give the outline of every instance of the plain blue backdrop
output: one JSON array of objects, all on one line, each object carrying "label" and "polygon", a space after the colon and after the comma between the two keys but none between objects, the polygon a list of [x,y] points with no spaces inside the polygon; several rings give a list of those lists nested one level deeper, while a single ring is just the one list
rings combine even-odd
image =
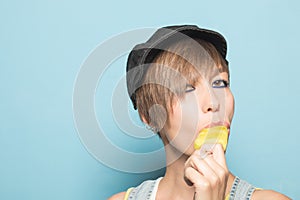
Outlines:
[{"label": "plain blue backdrop", "polygon": [[[73,118],[72,99],[75,80],[82,64],[93,49],[104,41],[113,36],[127,31],[145,27],[158,27],[166,25],[188,23],[219,30],[224,34],[228,42],[228,56],[231,72],[231,87],[236,99],[236,111],[232,126],[227,159],[229,167],[233,173],[259,187],[274,189],[288,195],[294,199],[300,198],[299,181],[300,158],[299,160],[300,122],[299,52],[300,36],[300,2],[295,0],[280,1],[276,0],[230,1],[136,1],[61,1],[55,0],[33,1],[1,0],[0,5],[0,164],[0,199],[6,200],[27,199],[25,200],[50,199],[94,200],[105,199],[115,193],[136,185],[145,179],[162,176],[164,169],[142,174],[133,174],[115,170],[101,163],[90,154],[79,138]],[[127,137],[114,122],[109,105],[104,112],[97,112],[98,118],[107,120],[104,125],[106,132],[112,134],[111,139],[122,148],[132,148],[138,152],[160,148],[161,144],[158,138],[153,137],[140,143]],[[122,55],[115,63],[119,66],[111,67],[96,93],[96,109],[104,106],[97,101],[105,92],[109,92],[109,87],[102,87],[105,81],[112,83],[124,75],[126,55]],[[136,112],[128,106],[129,112],[132,118],[138,119]]]}]

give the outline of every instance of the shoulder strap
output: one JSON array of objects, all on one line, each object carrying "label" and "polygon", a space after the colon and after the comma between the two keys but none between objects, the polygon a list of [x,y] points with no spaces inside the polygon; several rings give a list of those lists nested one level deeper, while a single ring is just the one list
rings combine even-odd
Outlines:
[{"label": "shoulder strap", "polygon": [[136,187],[131,189],[129,192],[127,191],[129,193],[127,199],[124,200],[138,200],[142,199],[145,200],[149,200],[151,196],[153,190],[156,182],[156,180],[147,180],[149,181],[144,181],[143,183]]},{"label": "shoulder strap", "polygon": [[250,200],[252,196],[252,195],[256,188],[252,186],[252,185],[245,181],[240,179],[239,177],[236,177],[233,184],[231,189],[230,194],[229,200]]},{"label": "shoulder strap", "polygon": [[[228,196],[224,199],[235,200],[250,200],[252,196],[252,195],[256,188],[252,186],[252,185],[245,181],[240,179],[239,177],[235,177],[231,190],[229,194],[229,199]],[[124,200],[142,200],[140,199],[146,200],[150,200],[151,196],[157,180],[149,180],[144,182],[138,186],[134,188],[129,188],[126,193]]]},{"label": "shoulder strap", "polygon": [[126,192],[124,199],[124,200],[128,200],[129,195],[131,191],[133,188],[129,188]]}]

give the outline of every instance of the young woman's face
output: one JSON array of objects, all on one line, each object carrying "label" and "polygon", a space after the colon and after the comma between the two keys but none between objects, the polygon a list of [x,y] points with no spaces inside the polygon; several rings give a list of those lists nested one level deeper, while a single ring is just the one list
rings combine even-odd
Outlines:
[{"label": "young woman's face", "polygon": [[229,87],[229,78],[227,72],[221,72],[221,74],[217,68],[211,74],[204,76],[198,85],[192,86],[187,85],[185,96],[174,103],[173,108],[169,116],[169,121],[165,130],[166,132],[165,142],[170,144],[184,154],[190,155],[194,151],[193,144],[198,134],[202,129],[218,125],[225,125],[229,130],[234,112],[234,98]]}]

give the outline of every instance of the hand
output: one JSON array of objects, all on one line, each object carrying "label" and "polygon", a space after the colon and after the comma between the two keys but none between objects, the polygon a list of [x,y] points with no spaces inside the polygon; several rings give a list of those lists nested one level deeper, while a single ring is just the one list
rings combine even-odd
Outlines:
[{"label": "hand", "polygon": [[[211,149],[211,145],[202,147],[201,150],[196,150],[188,159],[185,164],[185,179],[188,179],[195,188],[195,193],[194,200],[223,200],[225,196],[225,193],[229,172],[227,168],[224,152],[221,144],[217,144]],[[200,152],[206,151],[206,156],[201,156]]]}]

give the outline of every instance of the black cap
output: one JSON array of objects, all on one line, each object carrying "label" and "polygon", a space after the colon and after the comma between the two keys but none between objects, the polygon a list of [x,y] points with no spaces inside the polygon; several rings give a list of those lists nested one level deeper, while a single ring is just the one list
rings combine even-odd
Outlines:
[{"label": "black cap", "polygon": [[225,38],[219,33],[211,30],[205,29],[200,28],[194,25],[181,25],[179,26],[171,26],[163,27],[159,29],[144,43],[136,45],[130,53],[128,57],[126,71],[127,86],[128,92],[133,104],[135,110],[136,108],[136,97],[135,92],[141,85],[143,81],[145,75],[150,63],[152,63],[156,56],[165,49],[171,44],[184,38],[188,38],[199,39],[206,41],[212,44],[228,64],[228,61],[226,60],[227,46]]}]

